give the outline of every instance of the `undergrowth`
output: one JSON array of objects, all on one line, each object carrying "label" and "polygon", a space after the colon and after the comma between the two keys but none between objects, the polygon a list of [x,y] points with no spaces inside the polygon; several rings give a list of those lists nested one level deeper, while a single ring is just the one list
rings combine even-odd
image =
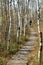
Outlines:
[{"label": "undergrowth", "polygon": [[3,43],[0,47],[0,65],[6,65],[9,59],[11,59],[14,54],[21,48],[22,48],[22,47],[25,43],[29,37],[30,33],[30,29],[28,28],[26,32],[26,37],[25,37],[22,35],[19,40],[19,44],[15,43],[17,42],[15,41],[14,40],[10,42],[10,48],[8,52],[7,47],[7,43]]}]

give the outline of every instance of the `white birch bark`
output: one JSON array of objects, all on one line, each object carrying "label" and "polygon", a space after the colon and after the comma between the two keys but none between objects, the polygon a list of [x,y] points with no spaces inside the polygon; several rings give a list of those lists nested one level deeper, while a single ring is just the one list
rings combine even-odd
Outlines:
[{"label": "white birch bark", "polygon": [[20,37],[22,34],[22,19],[21,15],[22,11],[21,13],[22,7],[21,5],[20,7],[20,22],[21,20],[20,25]]},{"label": "white birch bark", "polygon": [[38,16],[37,21],[38,27],[39,37],[39,41],[40,45],[38,55],[38,60],[40,63],[40,53],[41,53],[40,49],[42,44],[41,42],[40,31],[41,33],[40,26],[40,7],[39,0],[37,0],[37,10]]},{"label": "white birch bark", "polygon": [[2,28],[3,16],[3,0],[1,0],[1,7],[0,5],[1,9],[1,13],[0,11],[1,15],[1,19],[0,22],[1,20],[0,25],[0,48],[3,41],[2,40]]},{"label": "white birch bark", "polygon": [[10,46],[10,35],[11,31],[12,21],[11,15],[12,5],[12,0],[9,0],[9,12],[10,22],[8,34],[8,39],[7,50],[9,50]]},{"label": "white birch bark", "polygon": [[[14,19],[14,32],[16,32],[15,28],[16,30],[16,24],[15,17],[14,15],[13,21]],[[13,2],[14,14],[15,15],[16,15],[15,4],[15,0],[13,0]],[[15,33],[14,34],[15,36]]]},{"label": "white birch bark", "polygon": [[2,30],[2,22],[1,24],[2,20],[2,13],[3,15],[2,10],[3,12],[2,7],[2,0],[0,3],[0,18],[1,16],[0,23],[0,46],[1,48],[2,38],[1,40]]},{"label": "white birch bark", "polygon": [[25,15],[24,26],[24,35],[25,37],[26,30],[27,18],[26,10],[27,2],[26,0],[25,1]]},{"label": "white birch bark", "polygon": [[21,16],[20,18],[21,10],[19,0],[18,1],[18,25],[17,36],[17,42],[19,42],[19,38],[21,33],[20,34],[21,24]]}]

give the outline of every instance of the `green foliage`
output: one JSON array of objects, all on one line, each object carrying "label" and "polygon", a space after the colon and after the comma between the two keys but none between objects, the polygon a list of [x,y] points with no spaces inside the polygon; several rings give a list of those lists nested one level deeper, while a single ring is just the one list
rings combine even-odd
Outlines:
[{"label": "green foliage", "polygon": [[10,47],[9,53],[11,54],[15,54],[16,53],[18,49],[17,50],[18,46],[16,43],[12,43],[11,42]]},{"label": "green foliage", "polygon": [[[18,26],[18,13],[15,7],[15,10],[13,7],[12,9],[12,13],[10,13],[11,14],[12,22],[12,26],[10,36],[10,49],[11,50],[7,51],[8,37],[9,26],[10,22],[9,8],[9,4],[9,0],[8,1],[6,0],[2,1],[2,3],[0,4],[1,6],[1,11],[2,9],[0,20],[1,25],[2,24],[1,34],[2,38],[1,40],[2,40],[1,44],[2,43],[0,47],[0,65],[6,65],[5,62],[6,60],[4,59],[9,58],[7,59],[11,58],[11,56],[15,54],[25,43],[25,39],[28,39],[29,35],[28,37],[29,33],[28,28],[26,32],[26,37],[22,36],[24,35],[21,36],[20,36],[19,40],[19,44],[16,43],[16,38]],[[21,15],[22,21],[22,33],[24,34],[24,26],[25,12],[25,7],[24,6],[22,7],[22,11],[20,17]],[[23,3],[25,2],[21,0],[22,2],[22,4],[25,5]],[[4,3],[4,7],[3,5]],[[6,3],[5,4],[5,2],[6,2]],[[8,6],[5,6],[6,5]]]},{"label": "green foliage", "polygon": [[27,26],[26,30],[26,34],[25,41],[28,41],[30,36],[30,30],[28,26]]},{"label": "green foliage", "polygon": [[6,65],[7,61],[5,58],[1,57],[0,58],[0,65]]},{"label": "green foliage", "polygon": [[25,37],[23,36],[21,36],[20,40],[19,38],[19,43],[22,44],[25,42]]},{"label": "green foliage", "polygon": [[14,54],[22,47],[25,42],[25,37],[24,36],[21,36],[20,40],[19,38],[19,43],[18,45],[15,41],[14,44],[12,41],[10,44],[10,48],[9,52],[10,54]]},{"label": "green foliage", "polygon": [[0,50],[1,51],[7,50],[6,49],[6,44],[2,44],[4,45],[1,45]]}]

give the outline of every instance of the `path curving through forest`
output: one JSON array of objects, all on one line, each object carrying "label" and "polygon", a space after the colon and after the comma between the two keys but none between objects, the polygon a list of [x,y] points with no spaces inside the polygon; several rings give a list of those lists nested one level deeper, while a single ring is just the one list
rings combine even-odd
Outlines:
[{"label": "path curving through forest", "polygon": [[10,61],[6,64],[9,65],[27,65],[27,64],[29,57],[30,53],[35,50],[34,49],[34,48],[36,45],[36,40],[38,36],[35,35],[37,35],[37,31],[36,33],[35,30],[32,28],[30,28],[31,34],[30,32],[30,37],[28,41],[29,42],[26,42],[24,46],[13,56],[11,60],[8,60]]}]

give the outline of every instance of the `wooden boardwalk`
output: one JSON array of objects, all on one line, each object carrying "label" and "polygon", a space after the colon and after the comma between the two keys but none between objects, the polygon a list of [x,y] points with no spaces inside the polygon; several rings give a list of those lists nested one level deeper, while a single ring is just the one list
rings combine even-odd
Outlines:
[{"label": "wooden boardwalk", "polygon": [[31,30],[29,41],[25,43],[25,45],[13,56],[11,60],[8,60],[10,61],[6,64],[9,65],[27,65],[28,59],[29,59],[29,55],[33,50],[34,52],[34,48],[36,45],[36,39],[39,37],[35,35],[37,35],[37,34],[32,27],[31,29],[30,27],[30,32]]}]

